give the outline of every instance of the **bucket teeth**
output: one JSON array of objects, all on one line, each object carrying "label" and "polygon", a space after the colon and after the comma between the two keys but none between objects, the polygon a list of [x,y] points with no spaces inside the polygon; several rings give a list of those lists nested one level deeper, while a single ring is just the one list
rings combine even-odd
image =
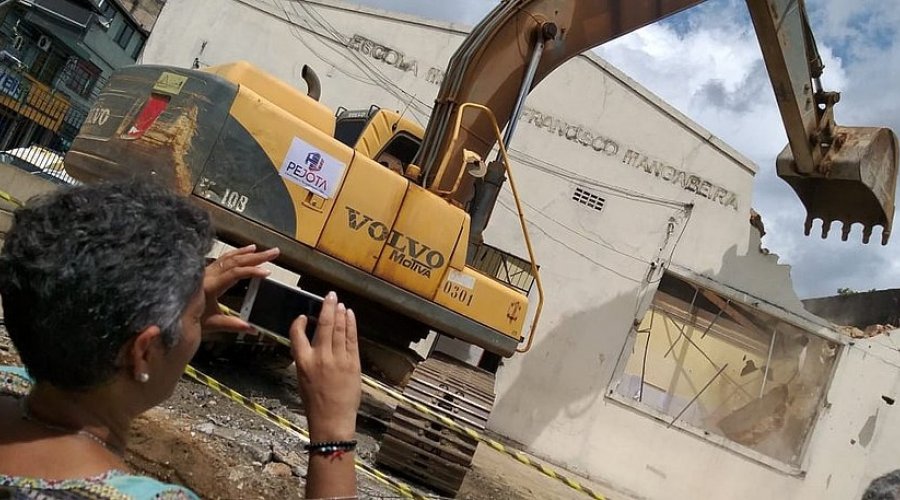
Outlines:
[{"label": "bucket teeth", "polygon": [[841,237],[842,241],[847,241],[852,228],[852,224],[850,223],[844,222],[842,226],[842,232]]},{"label": "bucket teeth", "polygon": [[[805,221],[804,226],[804,235],[810,236],[815,220],[821,220],[821,235],[822,239],[826,239],[835,223],[841,224],[841,241],[848,241],[851,232],[854,224],[858,223],[863,224],[862,237],[862,244],[868,244],[876,226],[880,226],[880,224],[865,224],[859,221],[828,220],[824,220],[817,217],[808,216]],[[890,232],[882,227],[881,240],[881,245],[886,245],[889,240]]]},{"label": "bucket teeth", "polygon": [[827,221],[823,221],[821,231],[821,235],[822,239],[826,239],[830,230],[833,221],[829,220]]},{"label": "bucket teeth", "polygon": [[845,225],[841,233],[843,240],[848,240],[852,229],[847,228],[857,224],[863,227],[863,241],[868,242],[874,228],[880,225],[883,243],[889,237],[895,211],[895,196],[900,165],[900,141],[891,129],[880,127],[845,127],[834,125],[835,142],[829,147],[817,149],[822,155],[812,170],[809,164],[800,169],[789,145],[785,147],[776,159],[776,169],[779,177],[791,186],[806,210],[805,230],[808,236],[815,220],[823,221],[823,237],[828,235],[831,223],[838,222]]}]

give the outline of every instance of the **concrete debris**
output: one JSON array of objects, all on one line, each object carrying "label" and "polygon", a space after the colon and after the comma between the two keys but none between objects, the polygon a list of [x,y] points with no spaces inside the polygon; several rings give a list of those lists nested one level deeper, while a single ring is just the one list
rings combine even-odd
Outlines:
[{"label": "concrete debris", "polygon": [[889,325],[876,324],[874,325],[870,325],[863,329],[852,326],[840,326],[839,328],[841,332],[853,338],[859,339],[864,338],[869,338],[888,333],[899,328],[897,326]]},{"label": "concrete debris", "polygon": [[760,399],[755,399],[719,421],[718,425],[724,435],[730,439],[746,446],[754,446],[783,428],[785,423],[785,415],[788,409],[788,390],[786,385],[781,385],[770,391]]},{"label": "concrete debris", "polygon": [[274,461],[286,464],[290,466],[299,466],[305,464],[305,461],[297,452],[289,450],[281,444],[273,443],[272,446],[272,452]]},{"label": "concrete debris", "polygon": [[215,424],[211,423],[204,423],[195,427],[196,431],[199,432],[210,435],[213,435],[216,429]]},{"label": "concrete debris", "polygon": [[237,483],[237,488],[241,489],[241,483],[246,480],[253,478],[256,474],[252,466],[248,465],[238,465],[230,468],[227,478],[229,482]]},{"label": "concrete debris", "polygon": [[750,225],[758,230],[760,234],[760,237],[765,236],[766,233],[763,221],[761,215],[753,209],[751,207],[750,218]]},{"label": "concrete debris", "polygon": [[286,464],[278,462],[270,462],[263,467],[263,472],[269,475],[276,477],[290,477],[293,475],[291,467]]},{"label": "concrete debris", "polygon": [[241,444],[250,454],[253,459],[263,464],[269,463],[272,457],[271,445],[263,445],[252,442],[242,442]]},{"label": "concrete debris", "polygon": [[888,333],[891,331],[896,329],[897,327],[890,325],[883,325],[877,324],[868,326],[864,331],[867,337],[871,337],[874,336]]},{"label": "concrete debris", "polygon": [[751,208],[751,212],[749,221],[751,226],[758,231],[760,240],[759,239],[758,251],[763,255],[770,255],[770,251],[762,245],[762,239],[766,234],[766,232],[762,218],[760,214]]},{"label": "concrete debris", "polygon": [[254,461],[265,464],[271,461],[272,455],[272,446],[267,433],[263,435],[259,432],[251,432],[234,429],[221,426],[215,424],[216,419],[211,416],[206,417],[213,422],[207,422],[194,426],[195,431],[220,438],[237,444],[248,452]]}]

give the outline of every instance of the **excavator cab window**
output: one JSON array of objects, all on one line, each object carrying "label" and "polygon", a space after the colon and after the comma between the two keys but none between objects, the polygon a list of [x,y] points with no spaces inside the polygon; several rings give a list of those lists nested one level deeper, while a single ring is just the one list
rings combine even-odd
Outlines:
[{"label": "excavator cab window", "polygon": [[421,145],[421,140],[406,132],[400,132],[395,135],[375,158],[375,161],[396,172],[403,175],[408,164],[412,162]]},{"label": "excavator cab window", "polygon": [[373,105],[367,110],[348,110],[342,107],[338,108],[336,115],[334,138],[352,148],[353,148],[370,120],[380,109],[378,106]]}]

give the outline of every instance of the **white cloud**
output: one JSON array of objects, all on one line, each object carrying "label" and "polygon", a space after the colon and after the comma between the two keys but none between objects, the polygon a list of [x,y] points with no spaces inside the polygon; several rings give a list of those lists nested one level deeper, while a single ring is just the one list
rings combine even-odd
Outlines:
[{"label": "white cloud", "polygon": [[[786,262],[794,265],[793,277],[800,296],[832,295],[839,286],[861,289],[894,287],[900,278],[900,265],[891,262],[898,246],[894,241],[887,247],[860,245],[861,230],[855,226],[848,242],[839,242],[840,228],[834,226],[828,240],[822,240],[815,234],[808,239],[801,234],[806,212],[792,190],[774,174],[774,159],[787,142],[759,48],[743,2],[732,0],[713,0],[673,21],[655,24],[601,47],[598,53],[760,165],[753,202],[764,218],[768,234],[764,242]],[[900,46],[895,42],[897,33],[885,28],[873,29],[873,18],[879,18],[875,26],[900,26],[897,6],[885,9],[884,2],[849,3],[843,0],[809,1],[815,31],[826,71],[822,79],[826,88],[841,90],[843,99],[837,108],[837,119],[840,124],[888,125],[900,130],[900,91],[896,87],[897,71],[884,69],[900,67]]]}]

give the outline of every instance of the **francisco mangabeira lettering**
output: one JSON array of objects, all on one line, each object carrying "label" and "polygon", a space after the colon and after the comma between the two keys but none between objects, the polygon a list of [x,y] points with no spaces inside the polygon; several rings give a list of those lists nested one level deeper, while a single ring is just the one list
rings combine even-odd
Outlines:
[{"label": "francisco mangabeira lettering", "polygon": [[736,194],[699,176],[676,168],[630,149],[623,156],[622,163],[629,165],[642,170],[646,173],[657,177],[664,181],[678,185],[683,189],[694,192],[702,196],[734,210],[738,210],[737,198]]},{"label": "francisco mangabeira lettering", "polygon": [[738,211],[738,197],[736,193],[694,174],[653,159],[635,150],[622,148],[618,142],[579,125],[572,124],[555,116],[526,107],[520,119],[525,122],[567,140],[611,157],[621,157],[622,163],[641,169],[646,173],[715,202],[722,206]]}]

